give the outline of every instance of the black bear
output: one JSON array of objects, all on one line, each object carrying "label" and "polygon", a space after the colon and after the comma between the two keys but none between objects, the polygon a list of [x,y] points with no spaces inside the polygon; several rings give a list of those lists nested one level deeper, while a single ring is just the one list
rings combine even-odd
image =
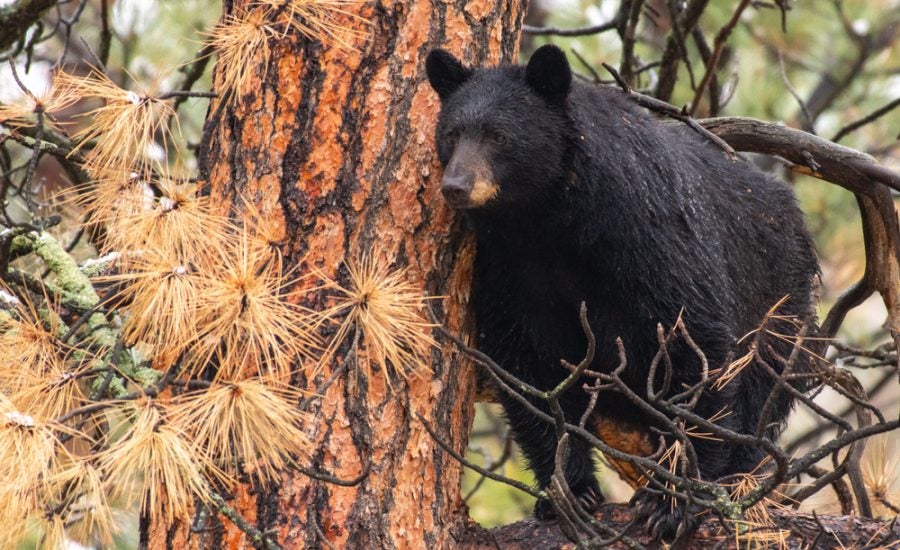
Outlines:
[{"label": "black bear", "polygon": [[[791,189],[741,160],[735,159],[685,125],[662,119],[642,109],[618,89],[575,81],[563,51],[546,45],[534,52],[527,65],[474,69],[465,66],[445,50],[433,50],[425,61],[428,79],[442,102],[436,133],[437,154],[443,167],[442,194],[450,206],[463,211],[477,238],[473,298],[480,349],[513,375],[542,389],[554,388],[567,374],[559,359],[577,363],[584,355],[587,343],[579,322],[579,306],[584,301],[598,348],[591,369],[608,372],[619,363],[615,338],[622,337],[629,364],[622,378],[640,395],[645,395],[650,364],[658,349],[656,325],[672,326],[679,314],[713,370],[747,351],[744,336],[757,327],[772,306],[787,296],[777,313],[814,323],[812,291],[818,268],[814,247]],[[762,366],[749,364],[725,387],[705,391],[693,412],[741,433],[756,433],[760,412],[775,382]],[[513,433],[542,489],[551,481],[557,440],[553,425],[535,418],[519,401],[498,392]],[[693,442],[703,479],[713,480],[755,469],[764,454],[758,449],[697,438]],[[593,414],[593,426],[606,439],[622,438],[654,424],[620,393],[603,392]],[[602,503],[589,444],[573,439],[566,471],[567,482],[583,504]],[[690,512],[654,497],[636,501],[656,536],[671,536],[680,523],[690,524]],[[669,387],[678,392],[701,379],[701,362],[685,343],[669,349],[674,367]],[[588,405],[589,395],[577,383],[560,400],[569,422],[576,423]],[[793,400],[781,391],[766,435],[776,438]],[[773,342],[767,351],[787,357],[792,346],[787,338]],[[553,517],[550,504],[540,499],[534,513],[539,517]],[[787,322],[779,330],[796,332],[795,325]]]}]

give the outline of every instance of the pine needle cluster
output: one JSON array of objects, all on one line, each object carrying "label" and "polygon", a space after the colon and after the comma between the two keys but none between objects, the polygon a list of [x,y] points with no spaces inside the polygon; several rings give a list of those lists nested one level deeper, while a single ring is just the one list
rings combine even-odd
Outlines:
[{"label": "pine needle cluster", "polygon": [[218,480],[227,480],[206,455],[195,452],[183,430],[167,420],[157,405],[148,399],[142,402],[124,404],[122,413],[126,418],[133,417],[130,426],[121,438],[97,456],[98,466],[109,488],[109,497],[132,503],[139,499],[142,512],[152,517],[156,521],[172,522],[175,517],[185,518],[190,516],[195,498],[208,503],[212,501],[210,488],[206,475]]},{"label": "pine needle cluster", "polygon": [[350,284],[346,287],[322,275],[326,289],[334,291],[335,304],[321,313],[323,320],[338,323],[339,327],[323,359],[328,360],[353,331],[358,330],[365,340],[364,354],[368,377],[372,375],[367,366],[374,364],[380,369],[390,385],[391,374],[399,374],[405,381],[411,376],[419,376],[428,372],[429,354],[437,345],[430,333],[434,325],[424,319],[425,298],[420,289],[406,281],[405,270],[390,271],[385,263],[379,263],[370,256],[364,254],[360,259],[348,261],[346,265]]},{"label": "pine needle cluster", "polygon": [[[30,295],[25,294],[22,299],[14,298],[10,309],[0,314],[0,392],[14,406],[41,421],[51,420],[64,412],[81,404],[84,398],[80,377],[92,364],[94,356],[89,350],[75,348],[62,341],[62,325],[49,298],[45,295],[40,297],[50,308],[39,308]],[[1,284],[0,289],[5,295],[12,297],[11,290]]]},{"label": "pine needle cluster", "polygon": [[[770,510],[788,511],[790,507],[782,503],[790,500],[780,490],[776,489],[744,512],[744,519],[755,526],[774,527],[775,523],[771,516]],[[728,485],[730,494],[733,501],[739,501],[751,493],[761,483],[771,476],[771,459],[767,457],[753,471],[735,476],[735,480]]]},{"label": "pine needle cluster", "polygon": [[171,146],[181,142],[181,132],[172,106],[166,101],[154,97],[151,89],[137,92],[121,88],[102,72],[95,70],[85,76],[76,76],[63,72],[59,72],[58,83],[67,93],[83,99],[93,98],[102,101],[103,105],[80,115],[87,122],[86,126],[75,134],[74,138],[78,144],[76,151],[90,144],[90,150],[86,155],[89,165],[93,171],[102,173],[108,170],[133,170],[142,174],[148,172],[152,165],[153,152],[152,147],[158,144],[164,153]]},{"label": "pine needle cluster", "polygon": [[257,4],[263,7],[268,17],[286,27],[295,31],[309,39],[326,43],[334,43],[349,49],[354,49],[353,40],[364,37],[365,33],[357,30],[357,25],[364,26],[368,24],[366,20],[346,9],[348,6],[360,4],[359,0],[259,0]]},{"label": "pine needle cluster", "polygon": [[224,96],[241,97],[250,89],[254,80],[254,69],[259,66],[268,67],[272,57],[271,39],[285,36],[290,31],[296,32],[310,40],[336,44],[349,49],[355,49],[354,41],[364,37],[365,33],[359,32],[355,27],[369,24],[364,19],[345,8],[360,4],[359,0],[260,0],[233,14],[227,15],[208,35],[208,41],[218,56],[219,72],[221,80],[219,86]]},{"label": "pine needle cluster", "polygon": [[[778,310],[791,298],[786,295],[777,301],[766,313],[760,322],[759,326],[742,337],[738,343],[751,340],[748,352],[742,356],[732,361],[720,369],[716,369],[711,373],[718,377],[711,387],[716,390],[722,389],[735,379],[746,369],[752,366],[758,357],[760,347],[765,345],[764,339],[770,337],[783,341],[795,346],[800,345],[799,351],[824,362],[824,358],[818,356],[809,348],[801,345],[796,334],[802,327],[797,316],[778,314]],[[790,334],[780,331],[778,326],[791,325],[793,329]]]},{"label": "pine needle cluster", "polygon": [[29,89],[23,88],[19,97],[7,103],[0,103],[0,123],[14,128],[31,127],[37,125],[39,116],[42,124],[51,128],[60,129],[53,115],[73,106],[80,98],[76,91],[64,85],[61,80],[62,73],[56,73],[48,86],[36,93]]},{"label": "pine needle cluster", "polygon": [[882,435],[869,442],[862,466],[863,481],[872,499],[873,510],[877,516],[889,518],[900,514],[900,455],[896,438],[892,440],[888,435]]},{"label": "pine needle cluster", "polygon": [[58,438],[58,430],[62,428],[51,422],[41,421],[18,410],[11,402],[0,396],[0,540],[6,548],[25,533],[30,518],[45,517],[45,507],[52,497],[52,473],[58,470],[62,464],[70,460],[71,456]]},{"label": "pine needle cluster", "polygon": [[58,441],[49,425],[17,410],[10,401],[3,399],[0,403],[0,465],[0,482],[2,482],[2,491],[8,495],[13,495],[13,502],[6,499],[1,500],[13,506],[17,506],[24,502],[28,502],[38,497],[39,483],[46,479],[51,469],[53,461],[56,457]]},{"label": "pine needle cluster", "polygon": [[237,15],[227,15],[208,35],[208,41],[218,55],[218,64],[223,68],[218,72],[220,80],[219,88],[229,95],[235,94],[239,97],[244,95],[252,84],[253,69],[257,64],[267,67],[271,58],[271,49],[268,41],[277,34],[263,10],[250,9]]},{"label": "pine needle cluster", "polygon": [[[94,463],[93,456],[72,460],[51,474],[48,480],[51,502],[59,503],[57,508],[60,512],[50,515],[51,520],[63,520],[63,525],[73,525],[66,533],[67,537],[82,541],[88,541],[93,538],[105,545],[112,545],[113,535],[118,531],[112,509],[108,501],[107,488],[101,473]],[[55,524],[48,531],[55,531]]]},{"label": "pine needle cluster", "polygon": [[307,457],[312,446],[301,428],[302,415],[297,410],[297,404],[305,393],[286,385],[259,379],[248,379],[231,383],[216,383],[207,389],[186,394],[177,399],[170,411],[174,423],[190,436],[196,451],[210,457],[226,474],[236,477],[251,473],[265,485],[280,479],[278,473],[294,459]]},{"label": "pine needle cluster", "polygon": [[168,361],[174,360],[198,336],[197,313],[202,295],[202,282],[196,268],[183,256],[159,248],[149,248],[129,256],[124,263],[125,270],[117,274],[96,277],[98,283],[110,282],[121,285],[110,299],[110,306],[119,310],[123,316],[123,334],[125,343],[131,345],[142,343],[150,346],[151,355],[164,355]]},{"label": "pine needle cluster", "polygon": [[251,375],[272,376],[283,379],[290,375],[295,361],[312,358],[319,345],[311,314],[291,301],[293,294],[287,290],[299,284],[300,278],[281,272],[280,255],[244,230],[222,227],[218,250],[204,249],[191,254],[182,251],[189,246],[160,246],[146,249],[123,258],[121,273],[97,277],[97,282],[121,285],[109,302],[124,315],[123,333],[128,344],[144,343],[162,364],[170,365],[177,360],[187,376],[198,376],[214,366],[214,379],[239,380]]},{"label": "pine needle cluster", "polygon": [[[790,499],[780,491],[776,489],[758,502],[744,511],[743,519],[735,522],[735,542],[737,547],[758,548],[787,548],[787,541],[790,531],[779,529],[771,514],[771,510],[790,511],[790,506],[783,503]],[[751,493],[761,483],[772,475],[770,468],[771,460],[767,457],[753,471],[735,476],[735,481],[727,485],[732,501],[739,501]]]},{"label": "pine needle cluster", "polygon": [[[108,249],[125,253],[142,251],[152,247],[163,254],[187,258],[199,258],[206,259],[217,254],[216,250],[228,237],[228,224],[225,218],[214,213],[209,203],[209,198],[200,195],[197,184],[157,176],[148,182],[139,182],[140,186],[124,204],[121,197],[118,202],[119,208],[113,215],[104,221],[111,230],[105,244]],[[110,202],[109,207],[115,207],[115,203]]]},{"label": "pine needle cluster", "polygon": [[301,279],[290,273],[282,273],[280,256],[253,236],[246,227],[226,243],[218,268],[207,270],[203,281],[204,297],[197,312],[202,323],[195,355],[199,362],[194,364],[193,372],[198,372],[198,366],[214,363],[217,367],[216,379],[239,380],[250,374],[286,379],[296,358],[310,360],[320,348],[319,341],[311,315],[290,300],[295,296],[287,290],[301,284]]},{"label": "pine needle cluster", "polygon": [[[60,193],[60,203],[65,206],[70,206],[84,213],[89,222],[104,227],[127,219],[137,211],[148,208],[153,196],[153,190],[139,174],[127,168],[102,170],[97,167],[91,167],[92,182],[89,193],[82,189],[67,189]],[[115,248],[111,245],[103,246],[104,252]]]}]

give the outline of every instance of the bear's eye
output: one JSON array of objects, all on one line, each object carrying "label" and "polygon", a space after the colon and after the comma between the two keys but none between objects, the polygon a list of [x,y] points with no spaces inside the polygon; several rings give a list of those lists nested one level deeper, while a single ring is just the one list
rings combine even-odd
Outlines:
[{"label": "bear's eye", "polygon": [[494,143],[498,145],[505,145],[508,141],[507,137],[505,135],[498,133],[494,133],[491,138]]}]

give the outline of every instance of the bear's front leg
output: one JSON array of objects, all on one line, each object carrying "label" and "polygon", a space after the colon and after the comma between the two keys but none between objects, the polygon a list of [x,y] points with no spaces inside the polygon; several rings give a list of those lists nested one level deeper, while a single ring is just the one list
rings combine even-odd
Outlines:
[{"label": "bear's front leg", "polygon": [[[508,395],[501,395],[501,402],[515,437],[531,469],[534,473],[539,488],[544,491],[550,484],[555,468],[555,460],[557,449],[557,438],[553,424],[537,417],[521,403]],[[591,446],[579,437],[571,436],[569,440],[568,459],[565,466],[565,478],[570,489],[583,508],[590,513],[594,511],[605,501],[594,474],[595,468]],[[553,519],[557,514],[548,498],[539,498],[535,506],[534,513],[536,518],[543,520]],[[575,413],[580,405],[581,399],[564,399],[560,403],[566,413],[567,421],[575,422],[568,412]],[[528,399],[536,408],[550,415],[548,404],[538,400]],[[588,405],[585,399],[581,411]]]},{"label": "bear's front leg", "polygon": [[701,522],[702,508],[694,504],[688,504],[678,501],[673,502],[672,498],[646,488],[641,488],[636,491],[629,504],[634,510],[636,524],[644,526],[655,541],[665,540],[671,542],[693,533]]},{"label": "bear's front leg", "polygon": [[[671,541],[690,535],[699,525],[705,512],[704,508],[694,503],[688,503],[663,493],[657,489],[643,488],[637,490],[630,503],[634,510],[637,524],[645,526],[654,539]],[[745,450],[741,447],[718,440],[705,438],[689,438],[698,461],[699,477],[705,481],[714,481],[738,473],[735,456]],[[696,409],[697,414],[705,418],[711,418],[717,411],[726,409],[726,403],[734,397],[729,393],[709,393],[702,398]],[[739,419],[732,414],[718,420],[717,424],[723,428],[735,431],[740,431]],[[667,447],[671,448],[677,440],[669,433],[665,438]],[[696,497],[706,500],[711,499],[712,495],[694,493]]]}]

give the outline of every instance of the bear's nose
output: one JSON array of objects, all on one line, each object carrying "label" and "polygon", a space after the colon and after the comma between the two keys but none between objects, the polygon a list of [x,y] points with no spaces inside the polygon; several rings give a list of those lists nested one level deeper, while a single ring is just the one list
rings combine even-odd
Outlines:
[{"label": "bear's nose", "polygon": [[444,196],[446,201],[452,206],[456,207],[465,205],[468,201],[468,197],[471,186],[465,177],[451,176],[445,176],[442,180],[442,184],[441,191]]}]

